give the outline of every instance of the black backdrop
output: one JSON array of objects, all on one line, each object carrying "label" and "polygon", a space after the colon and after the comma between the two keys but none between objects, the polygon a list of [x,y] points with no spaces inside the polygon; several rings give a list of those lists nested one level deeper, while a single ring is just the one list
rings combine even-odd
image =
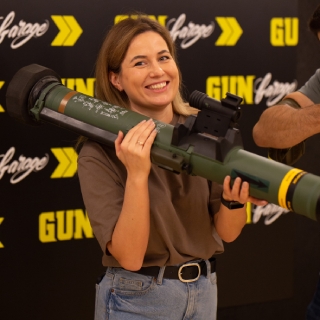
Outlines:
[{"label": "black backdrop", "polygon": [[[96,55],[106,30],[114,23],[116,18],[132,9],[142,11],[165,23],[175,39],[180,67],[182,71],[186,99],[194,89],[219,99],[228,91],[244,97],[243,114],[239,123],[246,150],[266,156],[266,150],[257,147],[252,140],[252,128],[261,113],[266,107],[305,82],[318,66],[319,50],[318,44],[307,28],[306,21],[317,5],[317,1],[267,0],[256,1],[250,0],[174,1],[154,2],[139,0],[134,3],[128,0],[54,1],[24,0],[10,0],[2,3],[0,10],[0,188],[1,201],[0,222],[0,319],[93,319],[95,280],[102,271],[100,250],[87,221],[76,174],[75,134],[48,124],[36,128],[23,125],[10,118],[6,113],[5,94],[8,84],[16,71],[27,64],[35,63],[54,69],[64,80],[67,87],[90,94],[94,92],[94,77],[93,72]],[[239,238],[234,242],[225,246],[225,253],[218,256],[218,284],[219,296],[218,319],[303,319],[305,309],[313,294],[320,269],[320,232],[318,223],[296,214],[286,213],[279,207],[269,205],[265,208],[251,208],[248,213],[248,222]],[[317,160],[317,136],[307,141],[307,154],[295,165],[320,176]],[[196,31],[204,30],[197,39]]]}]

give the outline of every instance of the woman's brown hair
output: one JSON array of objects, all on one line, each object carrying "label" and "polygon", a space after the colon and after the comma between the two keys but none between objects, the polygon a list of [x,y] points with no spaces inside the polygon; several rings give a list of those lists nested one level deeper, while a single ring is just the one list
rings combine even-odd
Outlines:
[{"label": "woman's brown hair", "polygon": [[[135,37],[140,34],[145,32],[152,31],[158,33],[165,41],[168,47],[170,53],[177,65],[176,50],[174,43],[168,30],[156,21],[151,19],[144,15],[140,14],[131,16],[119,22],[112,27],[105,38],[102,45],[97,59],[95,71],[96,81],[96,96],[98,99],[106,101],[112,104],[127,108],[129,107],[129,99],[125,92],[117,90],[111,83],[109,78],[110,72],[119,73],[121,72],[121,65],[124,59],[130,44]],[[179,90],[176,95],[173,102],[173,109],[175,113],[186,115],[194,114],[197,112],[183,101],[181,93],[182,84],[181,83],[181,73],[177,64],[180,78],[180,83]]]}]

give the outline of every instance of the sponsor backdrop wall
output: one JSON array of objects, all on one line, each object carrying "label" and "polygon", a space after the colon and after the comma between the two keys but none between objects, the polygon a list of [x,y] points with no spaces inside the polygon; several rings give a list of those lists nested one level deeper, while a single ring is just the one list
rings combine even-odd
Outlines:
[{"label": "sponsor backdrop wall", "polygon": [[[107,30],[131,9],[142,11],[156,19],[169,29],[178,49],[178,57],[183,76],[186,100],[192,91],[198,90],[218,99],[223,98],[228,91],[244,98],[242,117],[239,122],[246,150],[266,157],[266,150],[257,147],[252,140],[252,128],[263,110],[303,84],[318,66],[318,62],[319,52],[315,39],[307,29],[306,21],[317,5],[317,1],[267,0],[237,0],[159,1],[100,0],[76,1],[3,0],[0,10],[0,259],[0,318],[5,320],[26,319],[77,319],[88,320],[93,318],[95,281],[103,269],[101,265],[101,252],[92,232],[81,197],[76,171],[77,152],[74,148],[77,135],[49,124],[33,127],[21,124],[9,117],[6,111],[5,93],[12,77],[20,68],[35,62],[58,72],[67,87],[90,95],[94,94],[95,81],[93,71],[98,49]],[[281,208],[270,204],[263,208],[249,207],[248,220],[243,232],[235,242],[225,246],[225,252],[217,257],[217,267],[219,295],[218,319],[302,319],[307,305],[313,294],[320,269],[319,236],[319,224],[303,216],[287,212]],[[320,175],[317,163],[318,157],[313,155],[317,140],[309,140],[307,146],[307,154],[296,165],[307,171]]]}]

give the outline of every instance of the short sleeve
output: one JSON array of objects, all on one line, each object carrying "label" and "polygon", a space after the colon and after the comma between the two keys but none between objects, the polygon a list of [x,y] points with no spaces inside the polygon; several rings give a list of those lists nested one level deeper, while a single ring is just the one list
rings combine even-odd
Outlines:
[{"label": "short sleeve", "polygon": [[319,104],[320,102],[320,69],[317,69],[314,75],[297,91],[300,92],[305,95],[316,104]]},{"label": "short sleeve", "polygon": [[93,231],[104,253],[106,253],[106,243],[111,240],[112,234],[122,208],[124,193],[124,185],[125,177],[119,167],[121,168],[121,163],[117,163],[118,169],[114,163],[118,160],[109,156],[103,148],[97,143],[88,140],[81,149],[78,159],[78,173],[83,200],[88,214]]}]

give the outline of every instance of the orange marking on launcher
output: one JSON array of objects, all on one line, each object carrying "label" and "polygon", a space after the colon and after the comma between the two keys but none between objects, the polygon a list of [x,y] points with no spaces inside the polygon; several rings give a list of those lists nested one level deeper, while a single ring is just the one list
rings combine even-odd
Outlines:
[{"label": "orange marking on launcher", "polygon": [[65,95],[65,96],[61,101],[59,106],[58,108],[58,112],[63,114],[65,110],[67,104],[72,97],[78,93],[79,92],[73,91],[72,91]]}]

